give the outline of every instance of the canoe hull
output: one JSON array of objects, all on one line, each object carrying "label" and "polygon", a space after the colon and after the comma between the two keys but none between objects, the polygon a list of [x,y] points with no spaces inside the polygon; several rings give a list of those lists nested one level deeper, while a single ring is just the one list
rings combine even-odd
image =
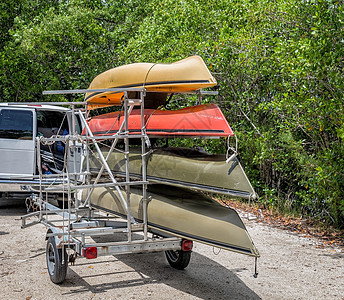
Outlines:
[{"label": "canoe hull", "polygon": [[[260,256],[250,237],[242,221],[235,210],[225,207],[201,193],[182,188],[178,188],[162,185],[150,185],[148,189],[148,194],[149,200],[147,208],[148,225],[150,232],[161,232],[171,235],[185,238],[233,251],[252,256]],[[116,190],[111,188],[96,188],[91,197],[91,202],[93,206],[114,214],[116,215],[125,216],[125,211],[118,197]],[[133,215],[137,220],[142,220],[142,189],[131,187],[130,190],[131,195],[130,208]]]},{"label": "canoe hull", "polygon": [[[177,110],[170,111],[166,110],[162,110],[144,109],[144,123],[147,134],[151,136],[196,136],[223,137],[234,136],[233,132],[222,112],[216,104],[204,104]],[[94,135],[113,135],[119,130],[120,126],[124,120],[124,113],[115,112],[101,115],[92,118],[89,122],[89,127]],[[140,110],[133,110],[128,119],[128,129],[131,134],[137,134],[141,133],[141,114]]]},{"label": "canoe hull", "polygon": [[[166,149],[157,149],[146,156],[147,174],[147,179],[151,182],[156,182],[176,186],[186,187],[200,190],[224,194],[239,198],[250,199],[256,198],[257,196],[240,163],[236,158],[227,164],[226,159],[224,155],[212,155],[195,150],[186,148],[168,148]],[[138,150],[131,149],[129,157],[129,169],[131,177],[139,179],[141,178],[142,163],[141,154]],[[113,173],[119,176],[125,176],[125,158],[123,153],[113,152],[108,159],[108,163]],[[90,156],[90,165],[91,171],[97,173],[101,167],[96,155]],[[104,151],[105,157],[108,152]]]},{"label": "canoe hull", "polygon": [[[214,86],[218,83],[209,71],[201,57],[197,56],[192,56],[171,64],[153,63],[137,63],[126,65],[111,69],[96,76],[90,84],[89,89],[124,88],[122,89],[137,88],[144,88],[149,92],[153,91],[167,93],[184,92],[193,91]],[[91,109],[111,105],[120,105],[123,92],[92,92],[86,94],[85,98],[88,103],[88,108]]]}]

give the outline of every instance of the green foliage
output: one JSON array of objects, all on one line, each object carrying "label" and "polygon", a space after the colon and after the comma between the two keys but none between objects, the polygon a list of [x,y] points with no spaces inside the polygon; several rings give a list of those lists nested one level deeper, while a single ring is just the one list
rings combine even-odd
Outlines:
[{"label": "green foliage", "polygon": [[[114,3],[100,0],[44,1],[21,0],[14,3],[7,0],[0,4],[1,17],[0,40],[0,94],[3,101],[34,101],[42,99],[41,92],[45,89],[85,88],[98,73],[122,64],[142,61],[159,62],[171,62],[195,54],[201,55],[218,82],[220,95],[217,99],[209,98],[219,104],[238,137],[240,158],[250,179],[266,205],[280,209],[300,212],[304,216],[316,218],[339,227],[344,228],[344,116],[343,107],[344,7],[341,1],[321,0],[288,1],[208,0],[173,1],[169,0],[119,0]],[[226,144],[224,140],[197,141],[184,140],[173,143],[186,146],[199,145],[214,153],[224,152]],[[167,106],[173,109],[194,105],[198,99],[193,97],[186,99],[181,97]]]},{"label": "green foliage", "polygon": [[[133,10],[138,11],[144,4],[137,5],[140,1],[117,1],[116,5],[106,5],[101,1],[73,0],[75,1],[62,1],[55,5],[51,5],[43,9],[37,8],[36,14],[29,14],[24,13],[13,19],[13,26],[7,31],[10,38],[1,52],[0,61],[2,72],[0,79],[2,83],[0,89],[4,101],[36,101],[42,98],[42,90],[47,89],[63,89],[86,88],[95,75],[115,66],[118,59],[117,50],[129,36],[129,25],[133,31],[131,19],[127,19],[126,14]],[[135,13],[130,16],[140,21],[140,15]],[[31,1],[24,3],[27,7],[31,5]]]}]

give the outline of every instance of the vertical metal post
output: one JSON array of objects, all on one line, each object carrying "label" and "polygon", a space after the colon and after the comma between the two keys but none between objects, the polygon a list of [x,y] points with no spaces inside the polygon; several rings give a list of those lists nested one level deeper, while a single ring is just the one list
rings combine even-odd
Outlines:
[{"label": "vertical metal post", "polygon": [[[67,228],[68,234],[68,240],[70,240],[70,227],[71,221],[70,217],[71,213],[71,186],[69,170],[68,166],[68,164],[66,168],[67,184],[67,193],[68,213],[68,224]],[[67,161],[69,162],[70,158],[70,140],[68,139],[67,138],[66,143],[65,152],[66,150],[65,156]],[[63,235],[65,232],[66,227],[65,224],[65,214],[63,214]],[[76,218],[78,218],[78,213],[76,210]],[[63,208],[65,208],[65,205],[63,205]]]},{"label": "vertical metal post", "polygon": [[[76,161],[77,156],[76,139],[76,120],[75,105],[72,105],[72,129],[73,143],[73,147],[71,147],[71,149],[73,152],[73,166],[74,180],[74,184],[77,184],[77,176],[79,176],[75,174],[77,173],[76,166],[77,166]],[[74,197],[75,199],[75,207],[78,208],[79,206],[79,202],[78,197]],[[68,199],[68,203],[69,201],[71,199]],[[70,206],[70,203],[69,204]]]},{"label": "vertical metal post", "polygon": [[200,91],[198,94],[198,104],[201,105],[202,103],[202,95]]},{"label": "vertical metal post", "polygon": [[[146,166],[146,148],[145,144],[146,132],[145,128],[144,111],[144,101],[145,93],[143,90],[140,94],[141,104],[141,132],[142,138],[141,136],[142,164],[142,181],[146,181],[147,177]],[[147,208],[147,184],[143,184],[142,188],[143,204],[143,222],[144,240],[146,241],[148,238],[147,234],[148,230]]]},{"label": "vertical metal post", "polygon": [[[129,136],[128,119],[129,116],[128,111],[128,94],[126,91],[124,94],[124,112],[125,132],[125,136],[124,140],[125,146],[125,153],[126,173],[126,182],[129,183],[130,179],[129,166],[129,139],[128,134]],[[128,242],[132,242],[132,233],[131,222],[129,212],[127,215],[127,220],[128,238]],[[127,184],[125,188],[126,188],[127,203],[128,209],[129,211],[130,209],[130,186],[131,185]]]},{"label": "vertical metal post", "polygon": [[[86,166],[86,173],[87,171],[86,178],[86,184],[90,185],[91,181],[90,164],[89,144],[89,141],[87,137],[89,136],[87,129],[86,131],[86,135],[85,148],[86,154],[85,152]],[[85,105],[85,118],[87,121],[88,115],[89,113],[87,109],[87,105]],[[85,202],[84,205],[87,205],[89,208],[90,206],[90,197],[88,197]],[[91,190],[89,190],[89,195],[91,194]],[[84,162],[81,162],[81,166],[83,163]],[[92,190],[93,192],[93,189]]]},{"label": "vertical metal post", "polygon": [[42,167],[40,149],[40,138],[38,137],[36,137],[36,141],[37,161],[37,165],[39,174],[39,178],[40,196],[40,207],[39,220],[42,220],[42,204],[41,204],[43,200],[42,183],[43,176],[42,175]]},{"label": "vertical metal post", "polygon": [[255,257],[255,267],[254,276],[253,274],[254,278],[257,278],[258,276],[257,265],[257,261],[258,259],[259,258]]},{"label": "vertical metal post", "polygon": [[72,104],[71,108],[72,112],[72,132],[73,136],[74,136],[76,132],[75,130],[76,126],[75,115],[75,105]]},{"label": "vertical metal post", "polygon": [[[68,229],[68,248],[70,248],[71,234],[71,206],[72,194],[70,184],[68,186],[68,227],[67,225]],[[76,216],[78,219],[78,213],[76,210]],[[78,208],[78,206],[75,207]]]},{"label": "vertical metal post", "polygon": [[[85,144],[85,148],[82,148],[82,151],[85,151],[81,157],[85,159],[86,161],[86,174],[84,179],[83,182],[86,182],[87,186],[91,184],[90,162],[89,140],[88,138],[89,134],[87,130],[85,132],[86,137]],[[83,204],[84,208],[86,206],[90,209],[90,196],[94,189],[88,189],[88,195],[89,195],[86,199]],[[87,108],[87,104],[86,103],[84,108],[85,110],[85,115],[84,119],[87,120],[89,112]],[[83,170],[83,160],[81,160],[81,170]],[[82,113],[80,110],[80,115],[82,115]],[[82,125],[81,128],[82,130]]]}]

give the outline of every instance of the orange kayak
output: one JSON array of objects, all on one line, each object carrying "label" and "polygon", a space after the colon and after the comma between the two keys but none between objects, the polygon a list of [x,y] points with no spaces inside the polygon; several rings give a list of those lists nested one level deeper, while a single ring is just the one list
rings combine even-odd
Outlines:
[{"label": "orange kayak", "polygon": [[[235,136],[226,119],[220,109],[216,104],[204,104],[177,110],[162,110],[144,109],[144,121],[147,134],[151,136],[195,136],[222,137]],[[89,126],[94,135],[113,135],[118,131],[124,119],[124,113],[122,112],[119,118],[119,112],[113,112],[93,117],[89,122]],[[130,134],[139,134],[141,131],[141,111],[138,109],[132,111],[129,117],[128,129]]]}]

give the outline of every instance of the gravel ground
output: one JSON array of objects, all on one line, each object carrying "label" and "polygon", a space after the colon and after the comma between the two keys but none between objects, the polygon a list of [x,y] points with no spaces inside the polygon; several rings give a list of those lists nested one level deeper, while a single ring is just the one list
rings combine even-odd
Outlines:
[{"label": "gravel ground", "polygon": [[172,269],[168,264],[163,253],[126,255],[99,258],[95,260],[78,259],[75,265],[68,268],[67,278],[63,284],[55,285],[50,281],[45,262],[45,226],[38,225],[25,229],[20,228],[21,223],[20,216],[25,214],[25,207],[20,205],[0,207],[0,284],[2,299],[59,299],[63,298],[76,299],[222,299],[344,299],[344,250],[332,247],[321,247],[320,242],[315,239],[306,238],[290,232],[251,221],[246,223],[248,230],[261,254],[258,264],[259,277],[254,279],[254,258],[195,243],[190,265],[183,271]]}]

